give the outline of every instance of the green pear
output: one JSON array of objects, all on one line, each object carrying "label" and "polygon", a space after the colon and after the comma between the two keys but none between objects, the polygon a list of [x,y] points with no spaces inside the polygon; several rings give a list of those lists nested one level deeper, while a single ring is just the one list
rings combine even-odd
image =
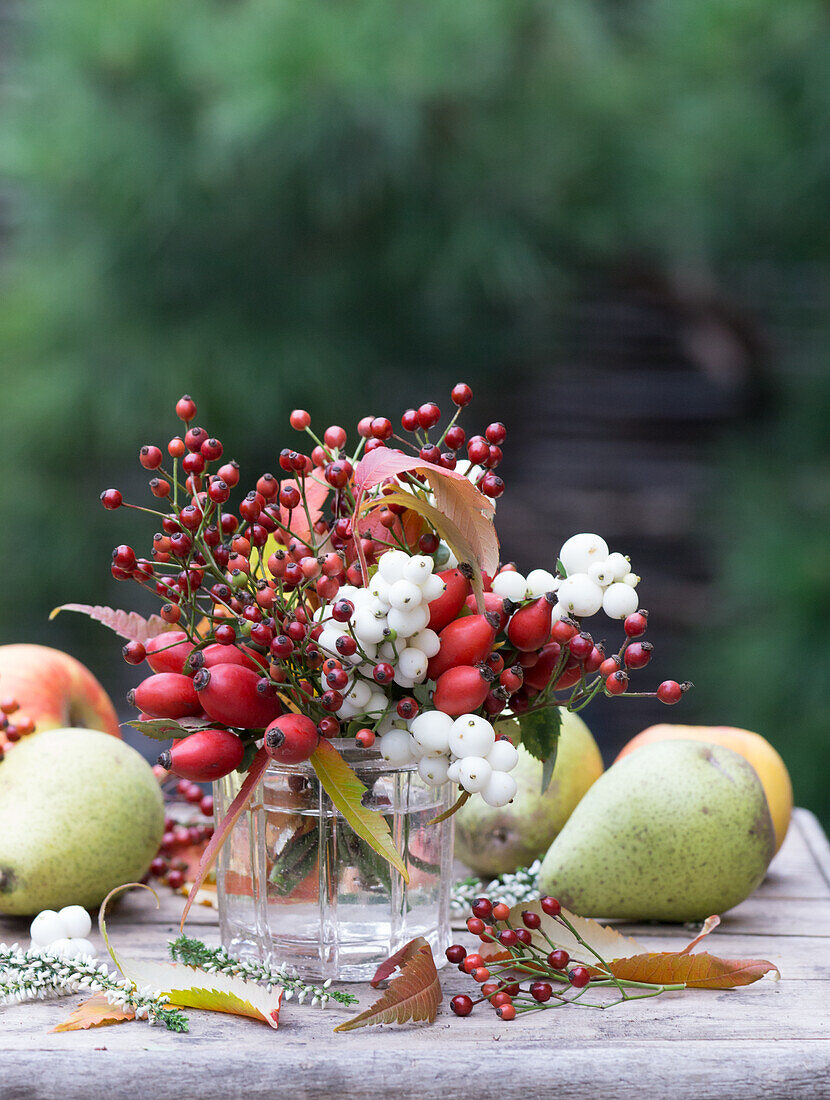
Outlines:
[{"label": "green pear", "polygon": [[73,728],[45,731],[16,745],[0,764],[0,912],[22,916],[77,903],[87,908],[97,906],[114,886],[142,878],[158,848],[164,830],[164,804],[159,784],[150,766],[138,752],[120,740],[98,731]]},{"label": "green pear", "polygon": [[602,774],[603,766],[601,754],[591,733],[584,721],[574,713],[563,711],[557,755],[552,779],[544,795],[541,790],[543,764],[519,745],[519,763],[511,773],[517,783],[517,793],[509,804],[503,807],[490,807],[480,798],[471,798],[455,816],[455,857],[476,872],[485,876],[509,873],[542,857],[587,790]]},{"label": "green pear", "polygon": [[549,850],[540,869],[540,888],[579,915],[638,920],[693,921],[726,911],[745,899],[760,883],[775,850],[774,830],[763,788],[754,768],[735,751],[714,744],[679,740],[649,744],[614,764],[588,791]]}]

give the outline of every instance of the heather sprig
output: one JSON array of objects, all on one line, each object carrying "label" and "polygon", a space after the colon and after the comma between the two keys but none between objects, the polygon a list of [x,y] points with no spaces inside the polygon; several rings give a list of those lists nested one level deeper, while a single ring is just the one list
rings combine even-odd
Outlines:
[{"label": "heather sprig", "polygon": [[151,1025],[162,1024],[172,1031],[183,1032],[188,1031],[188,1020],[179,1010],[166,1008],[170,997],[149,987],[138,989],[129,979],[117,977],[105,964],[89,959],[66,959],[46,949],[22,949],[16,944],[0,944],[0,1005],[9,1005],[28,1001],[61,997],[81,992],[102,993],[110,1004],[134,1010],[136,1018],[147,1019]]},{"label": "heather sprig", "polygon": [[357,1004],[358,998],[351,994],[329,989],[329,980],[321,986],[310,985],[299,979],[294,971],[285,964],[270,966],[264,963],[243,961],[232,956],[222,947],[212,948],[199,940],[182,935],[177,939],[168,943],[170,955],[176,961],[205,970],[209,973],[220,973],[267,985],[268,989],[277,986],[283,989],[286,1001],[296,996],[298,1004],[311,997],[311,1004],[325,1008],[330,999],[345,1005]]}]

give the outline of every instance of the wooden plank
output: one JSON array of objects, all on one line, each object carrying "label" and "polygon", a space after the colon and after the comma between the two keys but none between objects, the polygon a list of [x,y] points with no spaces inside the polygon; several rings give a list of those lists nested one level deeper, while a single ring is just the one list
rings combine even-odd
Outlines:
[{"label": "wooden plank", "polygon": [[245,1096],[246,1100],[268,1100],[281,1093],[295,1100],[316,1100],[319,1096],[378,1095],[395,1100],[443,1100],[473,1095],[483,1100],[564,1093],[572,1100],[640,1100],[644,1094],[674,1100],[756,1100],[760,1096],[822,1100],[830,1089],[830,1041],[777,1043],[754,1041],[662,1042],[641,1044],[596,1042],[573,1047],[557,1039],[542,1046],[519,1040],[489,1042],[490,1061],[483,1065],[480,1053],[443,1049],[443,1041],[423,1050],[418,1062],[407,1060],[401,1048],[379,1036],[357,1056],[323,1057],[313,1045],[291,1044],[275,1032],[269,1057],[254,1058],[246,1045],[205,1043],[196,1045],[188,1038],[167,1051],[152,1044],[126,1058],[107,1049],[108,1038],[100,1034],[95,1052],[72,1050],[60,1059],[60,1073],[45,1072],[42,1052],[35,1048],[3,1056],[2,1087],[3,1100],[81,1100],[124,1095],[127,1087],[155,1100],[181,1100],[182,1096],[197,1096],[202,1100]]}]

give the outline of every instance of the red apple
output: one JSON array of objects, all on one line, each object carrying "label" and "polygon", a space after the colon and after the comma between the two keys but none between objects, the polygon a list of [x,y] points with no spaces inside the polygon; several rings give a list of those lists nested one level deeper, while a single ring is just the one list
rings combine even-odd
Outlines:
[{"label": "red apple", "polygon": [[[121,737],[116,711],[104,688],[86,667],[73,657],[56,649],[32,644],[11,644],[0,647],[0,700],[15,699],[19,705],[19,716],[28,718],[35,722],[37,732],[55,728],[80,727],[99,730],[117,737]],[[0,746],[5,747],[9,744],[0,730]]]}]

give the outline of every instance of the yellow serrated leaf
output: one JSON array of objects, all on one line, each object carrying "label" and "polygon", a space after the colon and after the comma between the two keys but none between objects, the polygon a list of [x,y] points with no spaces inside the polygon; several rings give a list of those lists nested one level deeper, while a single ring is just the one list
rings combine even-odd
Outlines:
[{"label": "yellow serrated leaf", "polygon": [[398,870],[405,882],[409,883],[409,874],[400,854],[393,844],[388,824],[381,813],[367,809],[362,803],[366,788],[349,765],[335,748],[322,737],[310,760],[322,785],[332,802],[347,821],[355,833]]}]

